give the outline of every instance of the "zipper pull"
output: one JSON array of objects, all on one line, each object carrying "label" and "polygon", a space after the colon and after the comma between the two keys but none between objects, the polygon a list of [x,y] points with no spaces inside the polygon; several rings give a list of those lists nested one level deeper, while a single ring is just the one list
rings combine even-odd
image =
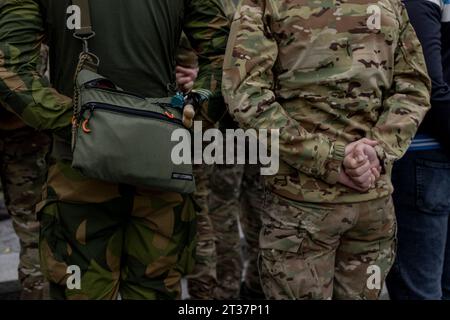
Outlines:
[{"label": "zipper pull", "polygon": [[89,109],[89,115],[82,123],[82,129],[84,133],[88,134],[92,132],[92,131],[88,126],[89,122],[93,115],[94,111],[95,105],[91,104],[89,104],[87,109]]},{"label": "zipper pull", "polygon": [[167,109],[166,105],[168,104],[161,103],[157,103],[158,106],[162,108],[165,112],[163,113],[170,119],[174,119],[175,117],[175,115]]},{"label": "zipper pull", "polygon": [[168,118],[173,119],[175,118],[174,114],[173,114],[170,112],[169,111],[165,111],[165,114]]}]

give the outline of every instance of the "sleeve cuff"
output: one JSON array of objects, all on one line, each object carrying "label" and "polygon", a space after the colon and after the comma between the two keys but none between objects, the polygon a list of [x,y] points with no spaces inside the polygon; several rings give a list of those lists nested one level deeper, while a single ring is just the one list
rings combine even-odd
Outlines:
[{"label": "sleeve cuff", "polygon": [[384,174],[386,173],[388,168],[389,168],[389,162],[385,152],[383,148],[379,145],[375,146],[375,148],[376,152],[382,168],[382,172],[380,173]]},{"label": "sleeve cuff", "polygon": [[345,157],[345,150],[346,144],[336,142],[332,146],[329,159],[325,163],[325,172],[323,176],[323,180],[330,185],[334,185],[338,182],[341,171],[343,161]]}]

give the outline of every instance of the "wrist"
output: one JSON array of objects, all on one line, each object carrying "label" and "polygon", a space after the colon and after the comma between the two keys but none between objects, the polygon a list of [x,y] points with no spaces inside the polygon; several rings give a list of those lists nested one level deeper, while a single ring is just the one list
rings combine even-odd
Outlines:
[{"label": "wrist", "polygon": [[388,162],[386,154],[383,148],[379,145],[378,145],[373,148],[375,149],[381,168],[382,168],[381,173],[382,174],[386,173],[386,170],[388,166]]},{"label": "wrist", "polygon": [[323,180],[329,184],[333,185],[339,182],[341,178],[343,171],[343,161],[345,157],[345,151],[346,145],[340,142],[336,142],[332,144],[330,151],[330,155],[325,165],[325,172]]}]

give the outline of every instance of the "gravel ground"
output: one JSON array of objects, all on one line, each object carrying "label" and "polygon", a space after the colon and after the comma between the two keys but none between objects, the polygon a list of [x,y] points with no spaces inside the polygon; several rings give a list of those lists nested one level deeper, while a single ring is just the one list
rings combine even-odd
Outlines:
[{"label": "gravel ground", "polygon": [[20,248],[19,241],[14,231],[11,220],[9,219],[0,221],[0,300],[10,300],[18,298],[18,292],[19,288],[17,268],[19,261],[19,254]]},{"label": "gravel ground", "polygon": [[13,252],[18,253],[20,249],[19,241],[13,229],[11,220],[9,218],[8,220],[0,221],[0,255],[12,253]]}]

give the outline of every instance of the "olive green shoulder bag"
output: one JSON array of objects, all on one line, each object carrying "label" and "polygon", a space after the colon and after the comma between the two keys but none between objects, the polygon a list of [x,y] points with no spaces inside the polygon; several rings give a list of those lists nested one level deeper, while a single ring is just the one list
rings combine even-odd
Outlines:
[{"label": "olive green shoulder bag", "polygon": [[183,99],[166,98],[152,99],[123,91],[111,81],[96,72],[100,60],[88,50],[88,40],[94,37],[95,33],[92,29],[90,12],[88,0],[73,0],[73,4],[79,6],[82,12],[81,29],[76,30],[73,36],[83,42],[83,52],[81,53],[75,77],[73,136],[72,144],[73,158],[72,166],[85,176],[111,182],[120,183],[182,193],[193,193],[195,185],[191,164],[175,165],[171,158],[172,148],[179,142],[172,142],[171,137],[174,130],[183,130],[190,134],[182,123]]}]

